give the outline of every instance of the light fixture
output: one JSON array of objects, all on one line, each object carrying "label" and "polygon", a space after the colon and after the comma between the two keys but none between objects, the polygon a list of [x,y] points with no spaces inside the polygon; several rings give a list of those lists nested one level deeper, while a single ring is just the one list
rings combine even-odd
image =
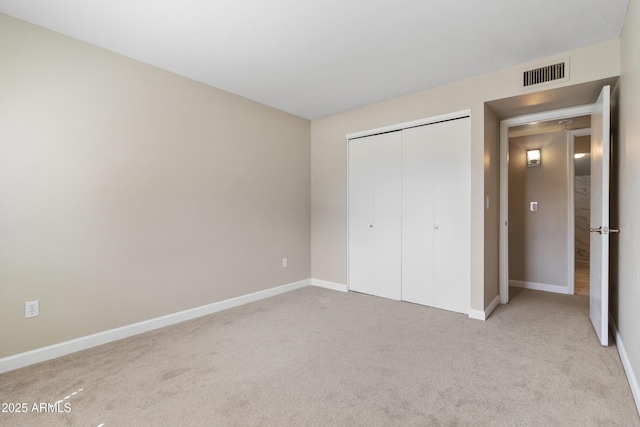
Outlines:
[{"label": "light fixture", "polygon": [[574,156],[575,159],[580,159],[585,157],[586,155],[586,153],[575,153]]},{"label": "light fixture", "polygon": [[568,125],[574,122],[570,119],[566,119],[558,122],[560,125],[564,125],[564,131],[567,132],[568,130]]},{"label": "light fixture", "polygon": [[541,150],[539,149],[531,149],[533,150],[528,150],[526,151],[527,157],[527,167],[538,166],[541,164]]}]

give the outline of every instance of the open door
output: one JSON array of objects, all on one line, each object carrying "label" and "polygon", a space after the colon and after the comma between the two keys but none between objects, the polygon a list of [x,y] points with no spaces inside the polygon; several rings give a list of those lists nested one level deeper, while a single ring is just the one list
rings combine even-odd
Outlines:
[{"label": "open door", "polygon": [[610,132],[610,86],[604,86],[600,94],[591,117],[592,134],[591,139],[591,195],[590,210],[591,214],[590,228],[590,318],[602,346],[608,346],[609,261],[609,212]]}]

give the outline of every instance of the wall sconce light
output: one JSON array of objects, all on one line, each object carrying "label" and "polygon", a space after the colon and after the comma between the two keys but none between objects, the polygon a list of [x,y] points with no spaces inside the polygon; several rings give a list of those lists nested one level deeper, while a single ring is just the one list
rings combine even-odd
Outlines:
[{"label": "wall sconce light", "polygon": [[526,152],[527,156],[527,167],[538,166],[540,166],[541,162],[541,150],[539,149],[535,149],[531,150],[527,150]]}]

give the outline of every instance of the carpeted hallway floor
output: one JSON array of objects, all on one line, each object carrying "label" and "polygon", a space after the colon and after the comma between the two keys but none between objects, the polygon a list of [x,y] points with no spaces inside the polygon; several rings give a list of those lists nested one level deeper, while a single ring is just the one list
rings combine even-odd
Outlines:
[{"label": "carpeted hallway floor", "polygon": [[[512,288],[510,305],[499,306],[487,322],[471,320],[464,315],[355,293],[342,293],[310,287],[26,368],[0,375],[1,402],[28,403],[29,413],[0,413],[0,426],[130,426],[135,425],[174,426],[412,426],[465,425],[510,426],[640,426],[640,420],[615,346],[601,348],[588,320],[588,299]],[[61,401],[62,413],[31,412],[33,403]]]}]

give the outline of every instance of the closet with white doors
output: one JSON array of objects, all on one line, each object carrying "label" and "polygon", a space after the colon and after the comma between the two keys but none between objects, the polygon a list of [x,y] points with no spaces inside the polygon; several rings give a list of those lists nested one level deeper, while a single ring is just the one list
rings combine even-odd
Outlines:
[{"label": "closet with white doors", "polygon": [[410,123],[389,128],[348,135],[349,246],[349,290],[465,313],[469,311],[470,272],[470,117],[463,112]]}]

